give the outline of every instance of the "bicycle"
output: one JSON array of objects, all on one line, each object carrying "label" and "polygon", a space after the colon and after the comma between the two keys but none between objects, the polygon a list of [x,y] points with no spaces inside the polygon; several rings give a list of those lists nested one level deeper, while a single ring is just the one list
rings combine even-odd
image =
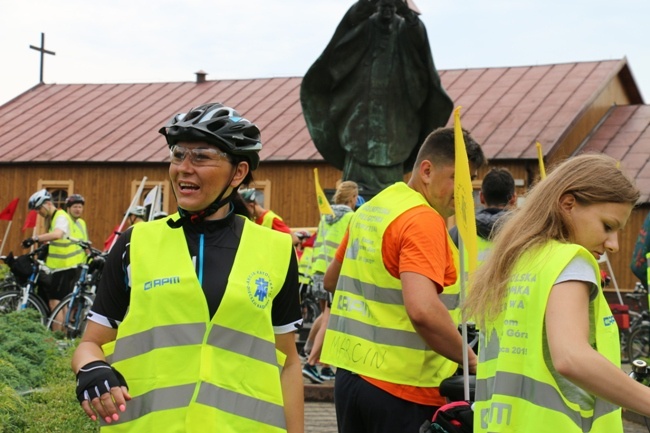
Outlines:
[{"label": "bicycle", "polygon": [[73,287],[72,292],[64,297],[52,311],[47,321],[46,327],[55,332],[62,331],[65,338],[72,339],[80,337],[83,333],[85,329],[87,321],[87,316],[94,301],[96,289],[99,283],[105,262],[106,253],[91,247],[91,243],[86,241],[73,241],[86,250],[90,252],[86,259],[86,263],[79,265],[79,276]]},{"label": "bicycle", "polygon": [[629,328],[620,328],[619,332],[621,349],[621,362],[626,363],[641,356],[648,356],[649,350],[642,351],[639,339],[639,334],[635,334],[635,341],[636,347],[630,346],[631,339],[636,330],[644,325],[650,325],[650,312],[643,308],[642,300],[648,296],[648,293],[641,283],[637,282],[633,293],[625,294],[626,298],[630,299],[635,305],[629,309]]},{"label": "bicycle", "polygon": [[[650,387],[650,368],[645,360],[639,359],[635,359],[632,363],[632,369],[629,376],[638,382]],[[643,419],[648,432],[650,432],[650,424],[648,418],[644,416]]]},{"label": "bicycle", "polygon": [[[313,323],[316,318],[321,314],[320,307],[318,301],[313,294],[312,289],[312,281],[310,277],[307,277],[309,282],[300,284],[300,289],[301,309],[303,321],[303,325]],[[304,277],[306,276],[300,274]]]},{"label": "bicycle", "polygon": [[48,245],[42,245],[31,252],[14,258],[12,251],[6,256],[0,257],[9,267],[15,279],[13,282],[9,282],[3,286],[3,290],[0,294],[0,314],[6,314],[10,312],[24,310],[28,308],[34,309],[39,312],[41,322],[44,326],[50,312],[47,302],[42,297],[38,295],[38,288],[42,285],[47,285],[51,279],[51,271],[39,257],[46,249]]}]

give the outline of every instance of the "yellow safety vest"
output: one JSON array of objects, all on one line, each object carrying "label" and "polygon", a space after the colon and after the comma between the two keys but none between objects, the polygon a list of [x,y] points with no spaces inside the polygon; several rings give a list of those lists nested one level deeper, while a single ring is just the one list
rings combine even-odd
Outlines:
[{"label": "yellow safety vest", "polygon": [[[224,296],[216,314],[210,319],[206,300],[187,249],[186,240],[182,229],[170,229],[164,219],[134,226],[131,240],[131,271],[132,283],[129,312],[119,327],[116,341],[104,346],[109,362],[124,375],[133,399],[127,403],[127,412],[120,414],[120,421],[102,425],[102,432],[213,432],[232,433],[251,432],[280,433],[286,431],[280,375],[271,316],[272,302],[284,284],[292,253],[290,235],[264,229],[246,220]],[[274,254],[258,245],[274,245]]]},{"label": "yellow safety vest", "polygon": [[460,254],[458,249],[449,235],[447,236],[452,254],[455,269],[457,270],[457,278],[455,283],[449,286],[444,287],[444,291],[439,295],[441,300],[449,312],[455,325],[458,326],[461,322],[460,293],[460,283],[461,279],[460,274]]},{"label": "yellow safety vest", "polygon": [[324,274],[328,266],[334,258],[336,251],[344,236],[353,213],[351,211],[341,216],[341,218],[331,225],[326,222],[326,216],[322,216],[317,232],[317,236],[314,245],[314,255],[311,269],[313,273],[317,273]]},{"label": "yellow safety vest", "polygon": [[403,182],[399,182],[385,189],[355,212],[350,222],[349,239],[333,302],[321,358],[324,363],[331,364],[373,378],[399,384],[424,387],[437,387],[443,379],[452,375],[458,366],[454,363],[449,363],[447,359],[433,351],[415,330],[407,314],[403,299],[401,281],[389,274],[384,265],[382,254],[383,235],[389,224],[406,211],[417,206],[429,206],[424,197]]},{"label": "yellow safety vest", "polygon": [[[447,307],[456,325],[460,324],[462,318],[460,304],[460,284],[461,278],[460,274],[461,270],[460,265],[460,252],[449,236],[449,242],[451,246],[452,254],[458,276],[456,281],[453,285],[446,287],[440,298]],[[492,247],[492,242],[486,240],[477,235],[478,256],[477,265],[479,265],[484,261]],[[469,259],[466,253],[463,256],[464,265],[463,270],[467,274],[469,271]],[[471,318],[466,318],[466,320],[471,321]],[[463,295],[467,298],[467,292]]]},{"label": "yellow safety vest", "polygon": [[277,215],[277,214],[270,210],[268,210],[264,215],[262,221],[263,222],[259,225],[269,228],[273,228],[273,221],[276,217],[278,220],[283,221],[282,218]]},{"label": "yellow safety vest", "polygon": [[[586,407],[570,400],[562,393],[544,359],[543,348],[546,344],[544,327],[547,302],[553,285],[561,272],[574,257],[581,256],[588,260],[599,278],[598,265],[593,256],[582,246],[551,241],[542,247],[522,255],[516,264],[508,285],[509,292],[505,309],[495,322],[486,324],[485,333],[481,335],[474,416],[474,432],[497,432],[576,433],[580,432],[605,433],[623,433],[620,408],[595,396],[593,405]],[[591,332],[594,337],[596,350],[616,365],[620,365],[620,355],[617,325],[601,290],[590,304]]]},{"label": "yellow safety vest", "polygon": [[[60,239],[50,242],[48,249],[48,254],[46,260],[46,265],[52,269],[64,269],[73,268],[80,264],[85,263],[86,257],[85,251],[78,245],[67,239]],[[55,220],[59,215],[63,215],[67,218],[70,231],[67,235],[71,238],[87,240],[87,234],[85,228],[85,222],[81,228],[74,222],[68,213],[62,210],[56,210],[52,217],[49,230],[51,233],[55,228]]]},{"label": "yellow safety vest", "polygon": [[311,277],[312,273],[311,269],[313,253],[313,247],[305,247],[298,263],[299,279],[299,283],[304,284],[311,284]]}]

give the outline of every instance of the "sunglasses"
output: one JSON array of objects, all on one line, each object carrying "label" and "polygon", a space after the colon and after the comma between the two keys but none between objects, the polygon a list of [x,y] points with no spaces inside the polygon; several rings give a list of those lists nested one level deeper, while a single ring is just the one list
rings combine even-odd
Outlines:
[{"label": "sunglasses", "polygon": [[170,149],[170,154],[171,164],[180,165],[185,159],[189,155],[190,160],[194,166],[219,166],[222,161],[229,161],[228,155],[220,150],[211,147],[207,148],[200,148],[190,149],[177,145],[173,145]]}]

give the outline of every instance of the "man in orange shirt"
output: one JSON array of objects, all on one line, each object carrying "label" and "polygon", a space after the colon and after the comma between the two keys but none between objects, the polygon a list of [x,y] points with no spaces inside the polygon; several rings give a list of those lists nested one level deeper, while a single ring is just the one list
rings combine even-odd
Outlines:
[{"label": "man in orange shirt", "polygon": [[[352,218],[348,231],[325,275],[325,288],[335,293],[321,361],[336,366],[335,399],[339,433],[416,432],[425,419],[430,419],[437,408],[446,402],[437,391],[441,381],[454,373],[462,359],[462,339],[440,295],[445,287],[455,283],[457,276],[445,223],[446,219],[454,214],[454,191],[455,153],[453,128],[438,128],[426,138],[418,154],[409,183],[399,182],[385,189],[359,209]],[[486,162],[483,152],[474,139],[465,131],[465,141],[472,174]],[[469,371],[474,373],[477,361],[473,352],[469,351]]]}]

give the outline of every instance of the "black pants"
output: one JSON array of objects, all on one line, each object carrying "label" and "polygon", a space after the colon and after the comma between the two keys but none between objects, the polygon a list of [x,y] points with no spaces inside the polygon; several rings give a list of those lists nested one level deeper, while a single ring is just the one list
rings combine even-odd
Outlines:
[{"label": "black pants", "polygon": [[339,433],[418,433],[420,427],[426,419],[431,420],[434,413],[439,407],[434,406],[428,406],[410,402],[394,396],[374,386],[359,376],[341,368],[337,368],[334,391],[335,406]]}]

